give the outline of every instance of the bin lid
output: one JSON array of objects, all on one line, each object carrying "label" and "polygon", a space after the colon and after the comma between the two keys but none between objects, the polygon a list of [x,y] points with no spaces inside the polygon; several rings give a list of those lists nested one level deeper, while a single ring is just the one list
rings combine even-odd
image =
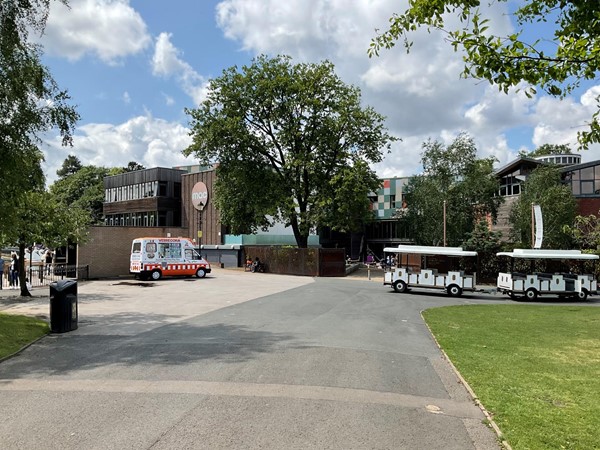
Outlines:
[{"label": "bin lid", "polygon": [[69,288],[72,286],[77,284],[77,280],[66,279],[68,280],[60,280],[50,283],[50,287],[54,289],[59,292]]}]

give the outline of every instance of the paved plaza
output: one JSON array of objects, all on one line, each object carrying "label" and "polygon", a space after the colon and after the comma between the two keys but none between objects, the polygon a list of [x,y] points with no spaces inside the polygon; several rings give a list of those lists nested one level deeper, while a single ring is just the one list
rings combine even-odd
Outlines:
[{"label": "paved plaza", "polygon": [[[347,278],[310,278],[217,269],[206,279],[164,279],[154,283],[127,279],[82,282],[78,284],[79,328],[69,333],[48,335],[16,356],[0,363],[0,441],[3,449],[221,449],[498,449],[495,433],[484,424],[484,416],[441,353],[420,316],[421,310],[438,305],[499,302],[502,297],[474,295],[456,299],[437,293],[396,294],[382,284],[380,278],[359,273]],[[34,298],[24,301],[5,292],[0,296],[0,310],[48,318],[48,298],[46,290],[34,290]]]}]

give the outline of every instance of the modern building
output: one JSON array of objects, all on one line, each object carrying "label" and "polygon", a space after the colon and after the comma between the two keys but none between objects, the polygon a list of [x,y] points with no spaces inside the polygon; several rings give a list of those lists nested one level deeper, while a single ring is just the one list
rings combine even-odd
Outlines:
[{"label": "modern building", "polygon": [[[190,238],[202,247],[260,245],[296,245],[291,228],[279,223],[269,230],[250,235],[233,235],[220,221],[220,217],[213,200],[213,195],[216,178],[216,168],[196,165],[174,168],[154,168],[130,172],[105,178],[105,201],[104,205],[105,225],[115,227],[162,227],[181,228],[179,234]],[[362,232],[347,234],[334,232],[326,228],[309,237],[309,246],[317,246],[346,248],[347,255],[354,259],[363,258],[368,254],[383,255],[383,248],[411,242],[411,232],[401,219],[402,211],[406,209],[405,192],[410,177],[383,178],[380,189],[369,194],[374,219]],[[519,157],[494,172],[500,181],[499,195],[505,200],[499,211],[497,223],[492,227],[508,237],[510,229],[509,218],[510,209],[521,193],[523,184],[531,172],[540,165],[553,164],[560,165],[565,183],[569,185],[577,201],[580,215],[596,214],[600,208],[600,160],[581,164],[581,156],[576,154],[540,156],[536,158]]]},{"label": "modern building", "polygon": [[570,187],[578,206],[578,214],[582,215],[597,214],[600,208],[600,160],[593,161],[581,164],[581,156],[577,154],[562,154],[541,156],[535,158],[519,157],[494,172],[500,180],[500,188],[499,195],[505,199],[499,210],[497,222],[492,228],[496,231],[502,231],[505,238],[508,236],[510,229],[509,216],[511,208],[521,194],[523,184],[531,172],[541,165],[553,164],[559,166],[562,174],[563,182]]},{"label": "modern building", "polygon": [[105,200],[103,205],[104,221],[105,226],[132,227],[179,227],[182,223],[182,203],[181,196],[182,190],[181,179],[185,171],[160,167],[107,176],[104,180]]},{"label": "modern building", "polygon": [[383,248],[391,246],[395,246],[411,242],[409,231],[403,221],[398,219],[407,206],[405,199],[405,190],[410,177],[395,177],[393,178],[387,178],[382,180],[381,188],[369,195],[374,215],[374,220],[365,228],[365,241],[367,249],[377,255],[383,256]]},{"label": "modern building", "polygon": [[[186,236],[195,241],[198,246],[235,245],[295,245],[295,240],[291,228],[278,224],[266,231],[260,231],[252,235],[233,235],[220,222],[219,214],[213,201],[213,195],[216,178],[216,168],[196,165],[173,168],[152,168],[106,177],[104,181],[105,191],[105,201],[103,207],[105,225],[113,227],[181,227],[186,230]],[[319,236],[313,233],[309,238],[309,246],[319,246]]]}]

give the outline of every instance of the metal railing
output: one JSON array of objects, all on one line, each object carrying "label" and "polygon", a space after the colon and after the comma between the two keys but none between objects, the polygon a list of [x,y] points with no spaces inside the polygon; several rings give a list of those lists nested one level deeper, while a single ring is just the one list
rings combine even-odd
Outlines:
[{"label": "metal railing", "polygon": [[[35,265],[26,267],[26,277],[33,287],[46,286],[55,281],[66,279],[72,279],[85,280],[89,279],[89,266],[85,265],[77,266],[79,265],[56,264],[51,266],[47,265]],[[11,288],[10,277],[10,271],[6,271],[3,275],[1,282],[4,289]]]}]

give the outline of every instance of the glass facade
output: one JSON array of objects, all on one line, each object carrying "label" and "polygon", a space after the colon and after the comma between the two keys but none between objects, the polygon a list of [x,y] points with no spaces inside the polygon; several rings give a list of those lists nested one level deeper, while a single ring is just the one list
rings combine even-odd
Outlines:
[{"label": "glass facade", "polygon": [[600,196],[600,165],[597,165],[574,170],[567,173],[565,177],[565,183],[570,186],[571,190],[574,195],[579,197],[586,196]]},{"label": "glass facade", "polygon": [[144,227],[167,226],[166,219],[166,214],[160,214],[156,211],[152,211],[148,212],[137,212],[117,214],[105,215],[104,224],[107,226]]},{"label": "glass facade", "polygon": [[516,177],[521,173],[518,169],[517,171],[511,173],[504,176],[500,179],[500,187],[499,196],[508,196],[519,195],[521,191],[521,187],[520,180]]},{"label": "glass facade", "polygon": [[148,182],[105,189],[105,202],[110,203],[123,201],[134,200],[151,197],[162,196],[167,196],[167,182],[150,181],[152,182]]},{"label": "glass facade", "polygon": [[549,163],[560,165],[568,165],[579,164],[581,161],[581,156],[574,154],[572,155],[549,155],[536,158],[537,160]]},{"label": "glass facade", "polygon": [[182,219],[181,192],[181,179],[182,171],[160,167],[124,173],[104,178],[104,189],[105,193],[103,206],[104,222],[105,226],[122,227],[148,227],[181,226]]}]

